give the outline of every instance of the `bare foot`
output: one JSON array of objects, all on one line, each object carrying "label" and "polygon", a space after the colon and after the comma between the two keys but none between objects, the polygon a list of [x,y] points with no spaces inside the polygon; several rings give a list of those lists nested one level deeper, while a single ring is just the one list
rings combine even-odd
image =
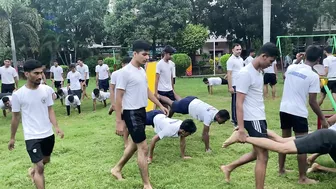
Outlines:
[{"label": "bare foot", "polygon": [[316,163],[315,163],[311,166],[312,167],[308,169],[307,172],[307,173],[311,173],[319,170],[318,168],[320,165]]},{"label": "bare foot", "polygon": [[152,186],[150,185],[144,185],[143,189],[152,189]]},{"label": "bare foot", "polygon": [[304,179],[299,179],[298,183],[301,184],[316,184],[319,182],[317,181],[312,179],[306,178]]},{"label": "bare foot", "polygon": [[285,169],[280,171],[279,172],[279,176],[282,176],[288,173],[294,172],[292,171],[294,170]]},{"label": "bare foot", "polygon": [[28,169],[28,175],[30,178],[33,183],[34,181],[34,174],[35,172],[34,167],[33,169],[32,167]]},{"label": "bare foot", "polygon": [[223,165],[220,167],[225,176],[225,180],[228,184],[230,181],[230,175],[231,171],[224,165]]},{"label": "bare foot", "polygon": [[123,178],[121,172],[116,170],[117,169],[113,168],[111,169],[111,173],[117,180],[121,181],[125,179]]},{"label": "bare foot", "polygon": [[238,142],[238,131],[234,131],[230,137],[223,143],[222,148],[226,148],[231,145],[237,142]]}]

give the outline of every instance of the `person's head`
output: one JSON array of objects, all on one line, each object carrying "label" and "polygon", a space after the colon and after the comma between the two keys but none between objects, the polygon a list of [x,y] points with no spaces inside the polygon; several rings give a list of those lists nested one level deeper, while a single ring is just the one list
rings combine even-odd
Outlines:
[{"label": "person's head", "polygon": [[95,88],[93,91],[94,94],[96,98],[98,98],[100,94],[100,92],[98,88]]},{"label": "person's head", "polygon": [[76,70],[76,64],[72,63],[71,65],[70,63],[69,69],[73,72],[77,71]]},{"label": "person's head", "polygon": [[239,57],[241,55],[242,49],[242,48],[240,44],[235,43],[234,45],[233,43],[232,51],[233,55],[237,57]]},{"label": "person's head", "polygon": [[179,135],[179,136],[186,137],[196,132],[197,129],[195,124],[193,120],[191,119],[187,119],[185,120],[184,120],[180,126],[179,133],[178,131]]},{"label": "person's head", "polygon": [[53,60],[55,61],[53,62],[55,67],[59,66],[58,65],[58,61],[57,60]]},{"label": "person's head", "polygon": [[69,95],[68,98],[69,102],[72,103],[74,102],[74,96],[73,95]]},{"label": "person's head", "polygon": [[254,49],[250,49],[249,53],[251,57],[255,57],[255,50]]},{"label": "person's head", "polygon": [[276,59],[276,58],[279,54],[278,48],[277,48],[275,44],[268,42],[263,45],[260,50],[259,55],[257,58],[257,60],[259,64],[259,68],[263,69],[267,68],[272,65],[272,64]]},{"label": "person's head", "polygon": [[42,65],[39,61],[32,59],[27,61],[26,61],[23,66],[24,73],[26,78],[27,78],[27,81],[36,86],[37,86],[41,83],[43,70]]},{"label": "person's head", "polygon": [[99,57],[98,60],[98,65],[101,65],[99,66],[103,65],[104,61],[103,62],[103,57]]},{"label": "person's head", "polygon": [[122,60],[122,67],[126,66],[132,59],[131,58],[127,56],[126,58],[125,56]]},{"label": "person's head", "polygon": [[81,58],[78,58],[77,61],[78,65],[83,66],[83,62]]},{"label": "person's head", "polygon": [[146,64],[149,59],[150,50],[151,46],[147,41],[143,40],[137,40],[133,42],[132,50],[133,50],[133,60],[139,65],[141,65]]},{"label": "person's head", "polygon": [[7,67],[11,66],[11,60],[8,58],[7,57],[4,61],[4,66]]},{"label": "person's head", "polygon": [[57,93],[60,97],[64,96],[64,93],[62,89],[58,89],[57,92]]},{"label": "person's head", "polygon": [[324,54],[327,56],[331,54],[332,54],[332,47],[330,46],[326,47],[324,50]]},{"label": "person's head", "polygon": [[5,106],[5,107],[10,108],[11,107],[11,103],[9,99],[10,98],[6,96],[2,98],[2,101]]},{"label": "person's head", "polygon": [[163,57],[166,61],[171,60],[172,56],[175,51],[176,50],[172,47],[168,45],[164,48],[163,52],[164,56]]},{"label": "person's head", "polygon": [[217,123],[219,124],[223,124],[228,120],[230,119],[230,115],[228,111],[224,109],[222,110],[220,110],[215,116],[215,121],[219,122]]},{"label": "person's head", "polygon": [[204,84],[208,84],[209,83],[208,78],[203,78],[203,80]]},{"label": "person's head", "polygon": [[317,64],[320,60],[322,56],[322,48],[316,45],[311,45],[309,46],[308,46],[305,53],[306,57],[306,63],[307,61],[314,64]]}]

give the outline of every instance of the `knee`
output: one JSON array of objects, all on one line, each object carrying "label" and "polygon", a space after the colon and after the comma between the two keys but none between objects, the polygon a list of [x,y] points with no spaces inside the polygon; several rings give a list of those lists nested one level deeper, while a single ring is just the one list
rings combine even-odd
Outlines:
[{"label": "knee", "polygon": [[37,164],[36,163],[35,172],[35,173],[40,174],[40,175],[44,173],[44,165],[41,163]]},{"label": "knee", "polygon": [[43,164],[46,164],[50,162],[50,157],[47,157],[43,159]]},{"label": "knee", "polygon": [[263,162],[263,163],[267,163],[269,158],[268,153],[268,151],[262,151],[264,152],[259,152],[261,153],[257,154],[257,160]]},{"label": "knee", "polygon": [[143,154],[147,154],[148,152],[148,147],[146,143],[143,144],[142,142],[140,146],[139,144],[137,147],[138,151],[138,153]]}]

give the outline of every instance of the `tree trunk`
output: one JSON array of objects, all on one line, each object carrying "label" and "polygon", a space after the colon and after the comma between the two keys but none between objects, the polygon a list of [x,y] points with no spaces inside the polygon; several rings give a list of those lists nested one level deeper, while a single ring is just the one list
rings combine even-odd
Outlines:
[{"label": "tree trunk", "polygon": [[263,0],[263,44],[270,42],[270,36],[271,20],[271,0]]},{"label": "tree trunk", "polygon": [[155,59],[156,57],[156,40],[157,39],[153,38],[152,48],[153,56],[152,54],[153,57],[151,58]]},{"label": "tree trunk", "polygon": [[14,64],[14,68],[18,71],[18,66],[16,53],[15,42],[13,33],[12,24],[11,20],[8,20],[9,24],[10,34],[11,45],[12,55],[12,60]]}]

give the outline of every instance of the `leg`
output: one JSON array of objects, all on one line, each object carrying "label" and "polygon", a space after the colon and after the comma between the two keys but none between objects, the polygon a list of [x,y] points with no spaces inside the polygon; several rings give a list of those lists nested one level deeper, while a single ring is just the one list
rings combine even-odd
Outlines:
[{"label": "leg", "polygon": [[255,173],[256,189],[264,189],[264,185],[266,173],[267,164],[268,160],[268,150],[264,149],[254,146],[254,149],[256,153],[257,157],[255,168]]},{"label": "leg", "polygon": [[316,163],[314,163],[311,168],[308,169],[307,172],[308,173],[320,171],[327,172],[336,173],[336,168],[330,168],[322,166]]},{"label": "leg", "polygon": [[127,146],[125,150],[123,155],[117,164],[116,166],[111,169],[111,174],[118,180],[123,180],[122,174],[121,173],[122,169],[128,161],[133,155],[137,149],[137,148],[136,144],[132,141],[130,141]]},{"label": "leg", "polygon": [[177,101],[181,100],[182,99],[174,90],[173,93],[174,91],[174,96]]},{"label": "leg", "polygon": [[125,130],[123,136],[124,144],[125,150],[127,147],[129,142],[128,141],[129,133],[127,128],[125,126]]},{"label": "leg", "polygon": [[307,162],[309,166],[310,165],[314,164],[315,160],[320,156],[323,154],[316,153],[314,154],[313,154],[307,158]]},{"label": "leg", "polygon": [[275,99],[276,95],[276,85],[273,85],[271,86],[272,90],[272,95],[273,101]]},{"label": "leg", "polygon": [[232,122],[236,127],[237,123],[236,110],[236,88],[237,87],[233,86],[234,90],[234,92],[235,93],[231,94],[232,99],[230,100],[232,100],[231,103],[231,108]]},{"label": "leg", "polygon": [[[278,158],[279,166],[279,174],[282,175],[286,173],[285,164],[286,158],[286,154],[279,154]],[[282,137],[284,138],[291,137],[292,132],[291,129],[282,129]]]},{"label": "leg", "polygon": [[165,96],[159,95],[159,100],[163,102],[165,104],[169,105],[171,107],[173,103],[173,101],[167,97]]},{"label": "leg", "polygon": [[41,161],[35,164],[34,163],[34,167],[31,175],[33,179],[37,189],[43,189],[45,188],[44,171],[44,167],[43,160],[41,160]]},{"label": "leg", "polygon": [[146,189],[150,189],[152,188],[149,180],[148,164],[147,160],[148,152],[148,148],[146,140],[143,141],[143,142],[136,144],[138,149],[138,166],[140,170],[141,175],[143,182],[144,188]]}]

